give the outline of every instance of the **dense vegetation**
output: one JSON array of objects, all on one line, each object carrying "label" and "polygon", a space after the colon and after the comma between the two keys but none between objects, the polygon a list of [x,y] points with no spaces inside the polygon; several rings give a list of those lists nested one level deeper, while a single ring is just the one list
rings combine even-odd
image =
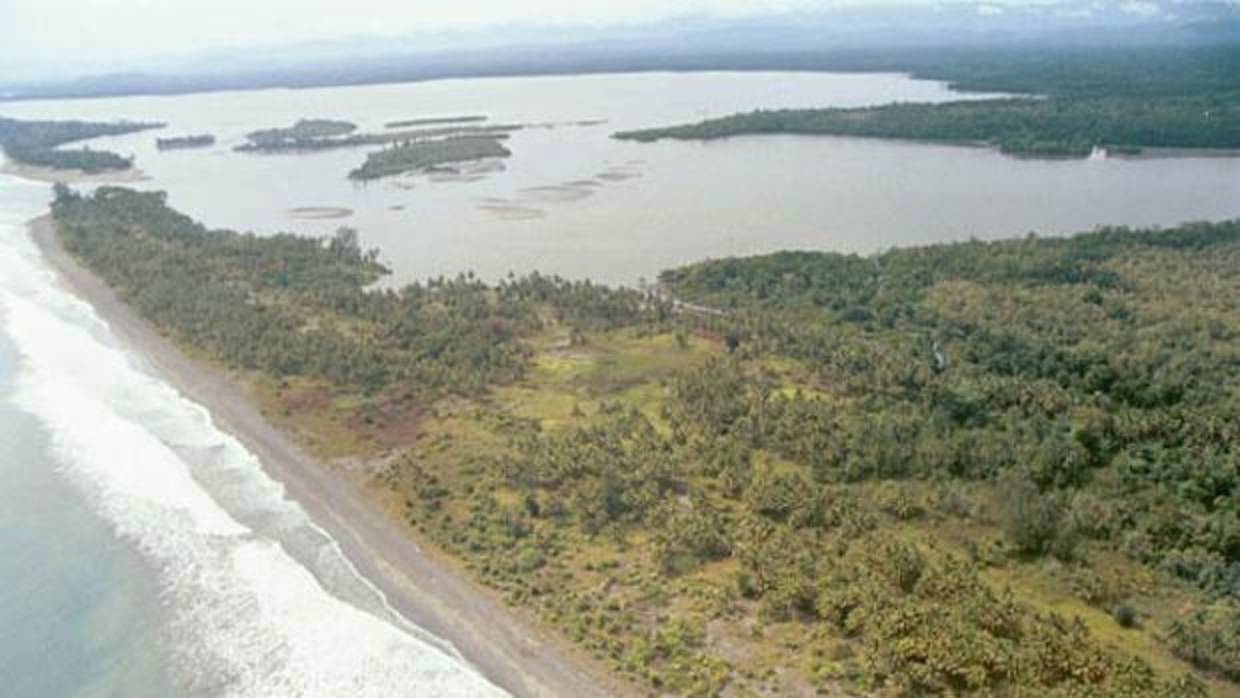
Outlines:
[{"label": "dense vegetation", "polygon": [[291,128],[270,129],[249,133],[248,142],[237,147],[238,151],[268,153],[298,152],[363,146],[384,145],[389,147],[368,154],[364,163],[350,172],[348,178],[364,181],[447,165],[489,158],[504,158],[512,153],[500,142],[522,126],[501,124],[484,126],[464,125],[487,117],[464,117],[413,120],[388,124],[388,128],[403,126],[438,126],[380,133],[355,133],[356,126],[350,122],[322,120],[300,120]]},{"label": "dense vegetation", "polygon": [[511,153],[502,143],[503,135],[497,134],[454,136],[433,140],[419,140],[402,142],[369,154],[363,165],[351,172],[350,178],[358,180],[369,180],[447,165],[489,158],[507,158]]},{"label": "dense vegetation", "polygon": [[1240,148],[1240,47],[1223,46],[1203,48],[1043,52],[1037,55],[997,52],[958,59],[950,54],[903,67],[915,71],[917,75],[950,81],[958,89],[1040,95],[1036,97],[954,102],[939,105],[900,103],[876,107],[839,109],[762,110],[681,126],[617,133],[616,138],[644,141],[663,139],[712,139],[748,134],[819,134],[988,143],[1010,154],[1085,156],[1098,146],[1126,153],[1146,147],[1183,148]]},{"label": "dense vegetation", "polygon": [[217,139],[211,134],[197,134],[177,137],[162,138],[156,139],[156,145],[159,150],[192,149],[208,147],[213,146]]},{"label": "dense vegetation", "polygon": [[364,290],[383,271],[346,229],[330,241],[206,230],[167,208],[160,196],[106,188],[86,198],[61,188],[54,209],[65,245],[173,338],[248,375],[268,414],[329,456],[372,462],[399,515],[516,604],[526,606],[653,695],[771,695],[1184,696],[1237,694],[1240,649],[1240,223],[1198,224],[1160,232],[1111,229],[1071,238],[978,242],[898,250],[871,257],[802,253],[709,262],[669,271],[655,295],[532,276],[491,285],[466,277],[390,290]]},{"label": "dense vegetation", "polygon": [[65,144],[104,136],[121,135],[143,130],[161,127],[163,125],[127,122],[105,123],[74,121],[23,121],[0,117],[0,147],[9,159],[24,165],[62,170],[79,170],[90,174],[129,169],[133,163],[132,159],[114,153],[87,148],[75,149],[59,149]]},{"label": "dense vegetation", "polygon": [[[694,300],[737,309],[730,323],[741,353],[771,353],[809,363],[820,384],[864,396],[874,420],[835,433],[830,449],[795,441],[778,449],[810,461],[822,478],[844,481],[880,477],[992,479],[1007,471],[1022,471],[1041,493],[1088,492],[1095,500],[1077,518],[1086,533],[1192,582],[1211,595],[1240,599],[1240,501],[1240,453],[1234,450],[1240,416],[1240,353],[1234,345],[1240,316],[1228,293],[1238,282],[1229,266],[1240,258],[1240,223],[1186,226],[1171,232],[1106,231],[1070,239],[964,244],[890,252],[873,258],[790,253],[755,259],[709,263],[666,273],[665,283]],[[1038,530],[1027,521],[1019,529],[1024,549],[1039,553],[1064,542],[1060,529]]]}]

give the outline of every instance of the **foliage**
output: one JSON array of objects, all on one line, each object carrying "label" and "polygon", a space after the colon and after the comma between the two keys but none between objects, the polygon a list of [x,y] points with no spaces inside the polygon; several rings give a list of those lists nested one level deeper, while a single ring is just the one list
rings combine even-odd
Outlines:
[{"label": "foliage", "polygon": [[1001,524],[1007,537],[1018,552],[1027,554],[1040,555],[1056,550],[1060,551],[1062,557],[1070,557],[1074,534],[1064,526],[1064,509],[1061,499],[1057,494],[1040,492],[1036,484],[1026,477],[1009,470],[1001,477],[998,488]]},{"label": "foliage", "polygon": [[178,137],[161,138],[157,139],[156,143],[159,150],[189,149],[209,147],[215,144],[216,138],[210,134],[198,134]]},{"label": "foliage", "polygon": [[1188,609],[1174,621],[1168,631],[1169,640],[1174,651],[1195,664],[1217,671],[1234,680],[1240,678],[1240,613],[1234,608],[1200,608]]},{"label": "foliage", "polygon": [[74,121],[22,121],[0,117],[0,147],[10,159],[24,165],[62,170],[78,170],[92,174],[109,171],[127,169],[133,165],[132,158],[126,158],[114,153],[87,148],[75,149],[61,149],[60,145],[105,136],[121,135],[154,128],[161,128],[163,124],[154,124],[129,122],[105,123]]},{"label": "foliage", "polygon": [[733,310],[710,325],[742,338],[736,352],[743,356],[783,355],[812,367],[813,380],[855,400],[853,405],[774,394],[759,378],[718,366],[676,386],[694,395],[690,412],[712,426],[805,464],[822,480],[945,475],[984,479],[1020,465],[1025,481],[1008,481],[1011,540],[1022,551],[1067,553],[1078,525],[1061,520],[1063,492],[1087,489],[1109,499],[1112,521],[1090,520],[1091,535],[1121,543],[1132,556],[1193,581],[1214,593],[1237,595],[1239,511],[1233,503],[1240,472],[1235,448],[1239,357],[1234,348],[1240,312],[1222,290],[1240,286],[1229,266],[1240,261],[1240,223],[1228,222],[1157,231],[1112,229],[1065,239],[976,242],[897,250],[869,258],[822,253],[788,253],[694,265],[664,274],[663,283],[683,299]]},{"label": "foliage", "polygon": [[293,126],[258,130],[247,134],[247,143],[237,147],[238,151],[264,151],[307,150],[335,146],[357,129],[356,125],[348,121],[324,119],[299,119]]}]

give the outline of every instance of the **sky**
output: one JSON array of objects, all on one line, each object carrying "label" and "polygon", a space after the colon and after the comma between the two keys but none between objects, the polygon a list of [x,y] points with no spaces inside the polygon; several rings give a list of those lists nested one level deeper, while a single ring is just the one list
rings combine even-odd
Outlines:
[{"label": "sky", "polygon": [[468,30],[511,24],[578,24],[601,25],[648,22],[686,14],[733,16],[831,7],[868,0],[649,0],[103,0],[0,0],[0,66],[44,64],[116,61],[138,57],[190,52],[233,46],[269,45],[352,35]]},{"label": "sky", "polygon": [[[12,80],[49,75],[131,69],[147,58],[197,54],[236,47],[275,46],[308,41],[373,35],[439,37],[456,32],[473,32],[468,38],[476,39],[483,30],[516,26],[595,26],[636,25],[685,16],[730,18],[862,5],[946,4],[967,0],[0,0],[0,77]],[[1055,4],[1066,0],[986,0],[989,5]]]}]

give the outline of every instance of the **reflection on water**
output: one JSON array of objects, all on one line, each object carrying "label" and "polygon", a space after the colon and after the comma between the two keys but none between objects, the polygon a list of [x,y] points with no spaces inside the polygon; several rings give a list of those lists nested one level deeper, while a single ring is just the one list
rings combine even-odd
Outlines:
[{"label": "reflection on water", "polygon": [[[964,238],[1074,232],[1105,224],[1151,225],[1240,215],[1240,158],[1034,160],[1010,158],[987,149],[828,137],[750,137],[705,143],[623,143],[609,138],[617,130],[682,122],[762,107],[852,106],[897,101],[938,101],[960,98],[941,84],[899,76],[792,73],[645,74],[456,80],[397,85],[8,104],[0,112],[19,117],[125,118],[168,121],[170,131],[214,133],[219,143],[208,151],[156,151],[152,132],[100,140],[98,145],[133,154],[152,179],[137,186],[169,190],[171,204],[213,225],[268,232],[282,229],[326,235],[342,224],[358,228],[366,245],[380,247],[398,281],[472,269],[488,279],[533,269],[626,284],[674,265],[704,258],[796,248],[865,252],[896,245]],[[269,157],[232,152],[246,132],[310,117],[349,119],[372,133],[394,120],[486,113],[491,122],[545,126],[516,131],[506,143],[514,155],[503,161],[355,186],[345,176],[364,159],[366,148]]]}]

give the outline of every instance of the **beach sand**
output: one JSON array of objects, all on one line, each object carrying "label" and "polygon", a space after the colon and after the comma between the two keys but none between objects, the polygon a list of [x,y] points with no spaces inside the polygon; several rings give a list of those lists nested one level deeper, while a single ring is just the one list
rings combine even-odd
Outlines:
[{"label": "beach sand", "polygon": [[571,645],[542,628],[524,612],[508,608],[492,592],[475,583],[452,562],[414,541],[412,530],[385,515],[379,503],[350,476],[310,456],[260,414],[241,383],[219,367],[191,359],[139,317],[100,280],[74,260],[60,244],[49,215],[30,221],[31,234],[47,259],[71,290],[90,303],[121,341],[187,397],[206,407],[219,427],[237,438],[258,457],[268,474],[285,485],[289,497],[298,502],[339,544],[361,573],[384,592],[391,606],[413,623],[452,643],[478,672],[517,697],[583,697],[632,695],[632,691],[607,675],[603,667]]}]

